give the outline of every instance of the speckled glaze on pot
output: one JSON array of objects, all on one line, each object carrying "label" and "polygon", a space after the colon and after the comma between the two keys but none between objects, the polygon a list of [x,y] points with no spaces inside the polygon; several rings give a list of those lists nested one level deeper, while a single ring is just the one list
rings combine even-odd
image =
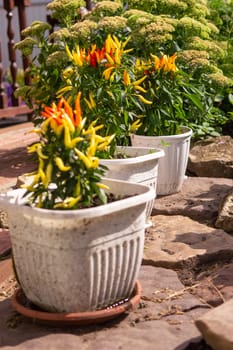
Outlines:
[{"label": "speckled glaze on pot", "polygon": [[10,231],[14,260],[17,273],[22,289],[29,300],[45,310],[55,312],[80,312],[101,309],[112,303],[130,296],[134,288],[141,263],[143,252],[147,202],[153,199],[154,193],[148,186],[107,179],[103,180],[115,195],[127,195],[131,197],[93,208],[66,211],[39,209],[23,205],[26,200],[21,198],[25,190],[20,189],[11,191],[6,194],[0,196],[0,206],[4,206],[8,210]]},{"label": "speckled glaze on pot", "polygon": [[187,127],[181,127],[182,132],[181,134],[165,136],[154,136],[132,135],[131,140],[133,146],[142,147],[149,147],[160,148],[164,150],[165,156],[159,159],[158,175],[157,186],[157,195],[166,195],[178,192],[181,190],[185,177],[185,173],[187,166],[192,130]]},{"label": "speckled glaze on pot", "polygon": [[[105,159],[100,159],[100,164],[105,165],[108,169],[106,172],[106,177],[121,180],[132,182],[139,183],[149,186],[154,190],[155,194],[155,199],[157,194],[157,183],[158,171],[159,159],[165,155],[164,151],[162,149],[147,147],[116,146],[116,154],[122,154],[127,156],[127,158]],[[153,206],[154,200],[148,202],[147,209],[147,216],[150,216]]]}]

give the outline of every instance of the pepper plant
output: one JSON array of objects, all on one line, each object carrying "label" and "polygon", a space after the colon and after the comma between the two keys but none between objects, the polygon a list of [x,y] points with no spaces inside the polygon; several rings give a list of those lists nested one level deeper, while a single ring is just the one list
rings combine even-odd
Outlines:
[{"label": "pepper plant", "polygon": [[102,137],[97,133],[104,125],[97,125],[95,120],[87,125],[87,119],[83,118],[80,105],[81,93],[79,92],[75,101],[75,108],[72,108],[65,98],[61,98],[58,103],[54,103],[50,106],[45,106],[41,114],[43,119],[39,127],[34,128],[34,131],[40,135],[40,141],[28,147],[28,152],[37,154],[38,166],[37,170],[29,174],[33,179],[30,184],[22,185],[27,189],[26,194],[29,194],[29,200],[31,204],[41,208],[54,209],[75,209],[103,204],[107,202],[107,196],[105,192],[106,186],[101,183],[101,178],[104,174],[105,168],[99,164],[98,152],[106,151],[114,135]]},{"label": "pepper plant", "polygon": [[213,137],[217,134],[214,129],[215,121],[213,102],[202,84],[193,83],[193,79],[181,69],[179,69],[176,63],[177,53],[172,55],[158,55],[151,54],[150,59],[145,60],[141,59],[137,59],[135,65],[135,74],[141,82],[140,88],[144,93],[144,97],[139,102],[139,107],[136,119],[132,126],[137,134],[151,136],[174,135],[180,133],[180,126],[187,126],[192,129],[195,137],[210,133]]}]

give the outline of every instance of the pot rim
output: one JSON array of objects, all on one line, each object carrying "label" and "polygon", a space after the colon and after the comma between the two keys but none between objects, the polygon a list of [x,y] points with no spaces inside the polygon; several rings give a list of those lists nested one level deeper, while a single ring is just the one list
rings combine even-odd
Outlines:
[{"label": "pot rim", "polygon": [[[148,147],[126,146],[117,146],[116,149],[118,151],[124,153],[130,157],[128,158],[104,159],[100,159],[100,164],[106,165],[114,163],[115,164],[130,164],[141,163],[147,161],[155,160],[165,156],[165,154],[164,150],[160,149],[161,148]],[[131,156],[134,152],[142,152],[142,154],[135,155]]]},{"label": "pot rim", "polygon": [[186,138],[191,137],[192,133],[193,133],[191,128],[187,126],[180,126],[182,133],[177,134],[173,135],[167,135],[155,136],[157,135],[151,136],[141,135],[135,134],[131,134],[131,136],[132,138],[137,137],[143,139],[151,139],[164,140],[177,139],[182,138]]},{"label": "pot rim", "polygon": [[[119,211],[139,205],[145,204],[155,198],[155,191],[150,187],[145,185],[126,181],[107,178],[103,178],[103,183],[110,187],[109,192],[115,193],[116,195],[123,194],[129,196],[116,201],[94,207],[88,208],[68,210],[61,210],[57,209],[55,210],[32,207],[25,205],[28,202],[26,197],[22,198],[26,190],[21,188],[12,190],[0,195],[0,209],[10,209],[15,206],[20,206],[23,214],[31,215],[29,214],[33,212],[36,215],[43,217],[48,216],[63,220],[69,218],[73,218],[74,215],[80,219],[90,217],[95,217],[110,214],[113,212]],[[120,186],[118,191],[111,189],[111,183],[116,185],[115,186]]]}]

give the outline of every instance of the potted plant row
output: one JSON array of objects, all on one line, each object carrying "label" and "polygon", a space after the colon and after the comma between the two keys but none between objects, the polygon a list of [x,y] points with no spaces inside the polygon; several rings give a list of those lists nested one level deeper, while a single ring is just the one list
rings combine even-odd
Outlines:
[{"label": "potted plant row", "polygon": [[[116,35],[96,36],[96,42],[80,44],[75,21],[72,10],[62,22],[62,27],[48,35],[49,24],[41,22],[34,22],[22,32],[24,39],[15,45],[25,55],[33,54],[35,48],[36,55],[31,61],[31,67],[28,73],[32,83],[19,88],[17,92],[29,105],[35,109],[35,123],[40,120],[40,113],[44,104],[48,104],[64,95],[73,107],[75,93],[82,91],[82,107],[90,121],[97,120],[106,127],[99,131],[101,135],[116,135],[110,147],[113,155],[116,146],[145,146],[143,142],[138,143],[136,135],[149,136],[146,142],[146,147],[163,149],[166,156],[159,160],[157,194],[169,194],[179,191],[184,180],[191,135],[191,129],[196,126],[196,121],[200,120],[199,115],[205,113],[200,90],[193,85],[189,76],[175,66],[176,54],[170,55],[158,55],[152,54],[149,58],[137,57],[130,47],[130,36],[120,40]],[[172,145],[172,136],[175,135],[175,145],[185,128],[185,134],[176,151]],[[48,6],[56,12],[56,0]],[[155,136],[160,138],[150,144],[151,138]],[[175,163],[181,154],[181,163]],[[167,158],[170,153],[172,158]],[[184,151],[181,146],[185,147]]]}]

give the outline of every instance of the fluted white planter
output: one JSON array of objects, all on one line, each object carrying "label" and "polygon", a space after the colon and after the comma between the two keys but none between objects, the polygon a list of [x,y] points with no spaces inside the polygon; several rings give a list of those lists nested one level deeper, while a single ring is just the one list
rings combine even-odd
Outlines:
[{"label": "fluted white planter", "polygon": [[110,192],[117,196],[130,196],[123,199],[103,205],[91,208],[76,210],[51,210],[34,208],[25,205],[24,190],[20,189],[14,190],[0,196],[0,206],[8,211],[9,224],[13,255],[18,279],[25,294],[30,301],[47,311],[60,312],[80,312],[100,309],[118,301],[130,297],[137,278],[143,254],[145,225],[146,221],[146,206],[148,201],[153,199],[154,193],[149,186],[108,179],[102,181],[110,187]]},{"label": "fluted white planter", "polygon": [[166,195],[178,192],[181,190],[185,178],[185,174],[187,166],[192,130],[187,127],[181,127],[182,132],[181,134],[165,136],[150,136],[136,135],[134,133],[131,137],[131,141],[133,146],[142,147],[149,147],[160,148],[164,150],[165,154],[163,158],[159,159],[159,165],[157,185],[157,195]]},{"label": "fluted white planter", "polygon": [[[157,183],[158,171],[159,159],[164,156],[164,152],[162,149],[147,147],[140,147],[120,146],[116,146],[116,154],[122,154],[126,156],[126,158],[104,159],[100,159],[100,163],[108,168],[106,172],[106,177],[121,180],[138,183],[149,186],[154,190],[155,194],[155,199],[157,194]],[[153,206],[153,200],[148,202],[147,211],[147,216],[150,216]]]}]

